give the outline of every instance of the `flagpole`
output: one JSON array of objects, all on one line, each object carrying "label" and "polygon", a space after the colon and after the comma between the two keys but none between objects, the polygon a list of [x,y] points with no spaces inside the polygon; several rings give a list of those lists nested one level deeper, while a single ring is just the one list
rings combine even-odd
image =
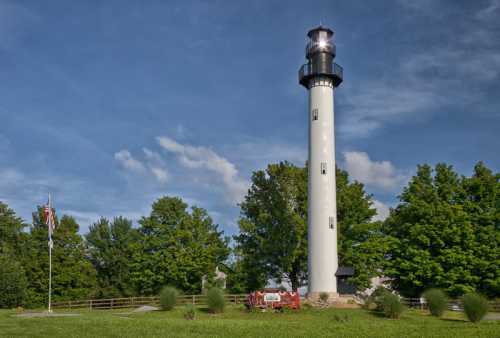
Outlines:
[{"label": "flagpole", "polygon": [[[48,312],[50,313],[52,312],[51,305],[51,298],[52,276],[52,248],[53,244],[52,239],[52,217],[50,216],[48,221],[49,225],[48,224],[49,242],[48,244],[49,248],[49,283],[48,304]],[[51,215],[52,211],[51,196],[49,192],[49,210],[50,214],[48,215]]]}]

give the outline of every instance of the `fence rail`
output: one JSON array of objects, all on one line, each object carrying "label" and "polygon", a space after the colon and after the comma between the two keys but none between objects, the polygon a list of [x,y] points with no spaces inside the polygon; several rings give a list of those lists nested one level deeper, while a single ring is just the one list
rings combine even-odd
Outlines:
[{"label": "fence rail", "polygon": [[[402,298],[402,303],[411,308],[427,309],[427,304],[420,299],[422,298]],[[448,309],[455,311],[463,311],[463,305],[461,300],[453,299],[448,302]],[[497,300],[493,301],[489,301],[489,310],[493,312],[500,312],[500,301]]]},{"label": "fence rail", "polygon": [[[69,301],[61,301],[52,303],[53,309],[83,309],[85,308],[90,310],[105,309],[133,308],[146,305],[159,306],[159,296],[152,296],[150,297],[136,297],[122,298],[100,299],[79,300]],[[196,305],[207,305],[207,295],[182,295],[177,298],[177,305],[191,304]],[[402,303],[411,308],[417,308],[422,310],[427,309],[427,304],[419,298],[402,298]],[[232,304],[244,304],[247,294],[226,294],[224,296],[227,303]],[[463,306],[460,300],[450,300],[448,307],[450,310],[463,311]],[[490,311],[496,312],[500,312],[500,301],[490,301]]]},{"label": "fence rail", "polygon": [[[81,309],[86,308],[90,310],[99,309],[108,309],[131,308],[147,305],[158,306],[159,304],[159,296],[152,296],[150,297],[136,297],[122,298],[100,299],[79,300],[71,301],[61,301],[52,303],[52,308],[57,309]],[[186,304],[201,305],[207,305],[207,295],[182,295],[177,297],[177,304],[182,305]],[[247,296],[244,294],[226,294],[224,296],[227,303],[234,304],[243,304]]]}]

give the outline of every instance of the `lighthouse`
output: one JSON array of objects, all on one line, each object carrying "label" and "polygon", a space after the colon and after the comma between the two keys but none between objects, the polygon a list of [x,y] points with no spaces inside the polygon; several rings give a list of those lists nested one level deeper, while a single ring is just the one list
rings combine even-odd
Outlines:
[{"label": "lighthouse", "polygon": [[299,71],[299,83],[305,87],[309,93],[308,119],[309,133],[308,170],[308,298],[317,299],[320,293],[327,292],[331,298],[338,297],[337,288],[336,273],[338,268],[336,190],[335,163],[334,110],[334,95],[336,87],[343,81],[343,69],[333,61],[336,55],[336,47],[332,40],[334,32],[326,27],[320,26],[309,31],[307,35],[309,39],[306,48],[306,55],[307,63],[302,66]]}]

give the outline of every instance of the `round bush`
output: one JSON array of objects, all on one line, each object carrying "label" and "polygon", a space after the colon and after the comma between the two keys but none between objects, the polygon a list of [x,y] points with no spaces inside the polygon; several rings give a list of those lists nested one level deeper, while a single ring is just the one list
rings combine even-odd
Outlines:
[{"label": "round bush", "polygon": [[177,289],[173,287],[168,286],[164,288],[163,289],[160,294],[160,305],[163,310],[168,310],[166,311],[173,309],[176,304],[178,295],[178,293]]},{"label": "round bush", "polygon": [[213,287],[208,290],[207,295],[207,301],[210,312],[215,313],[220,313],[224,311],[225,303],[224,294],[222,290],[216,287]]},{"label": "round bush", "polygon": [[470,321],[474,323],[478,322],[482,320],[488,311],[488,303],[486,299],[480,295],[475,293],[466,294],[463,298],[463,303],[464,311],[467,317]]},{"label": "round bush", "polygon": [[429,310],[432,315],[438,317],[442,316],[447,307],[448,300],[445,294],[442,290],[438,289],[429,289],[421,295],[424,297],[428,305]]},{"label": "round bush", "polygon": [[404,307],[400,300],[398,296],[388,292],[383,296],[382,303],[382,307],[384,315],[389,318],[396,319],[400,318],[400,316],[404,310]]},{"label": "round bush", "polygon": [[194,305],[192,304],[187,304],[184,313],[184,318],[187,320],[195,320],[196,314],[196,310]]},{"label": "round bush", "polygon": [[329,298],[329,294],[326,292],[322,292],[319,294],[319,298],[321,302],[325,303],[327,302]]},{"label": "round bush", "polygon": [[391,293],[384,287],[379,285],[365,301],[363,307],[370,310],[374,309],[378,311],[383,311],[383,299],[385,295]]}]

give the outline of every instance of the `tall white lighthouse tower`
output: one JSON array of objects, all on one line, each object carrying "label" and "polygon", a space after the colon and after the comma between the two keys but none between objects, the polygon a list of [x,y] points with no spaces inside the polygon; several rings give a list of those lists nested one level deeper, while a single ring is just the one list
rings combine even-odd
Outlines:
[{"label": "tall white lighthouse tower", "polygon": [[336,274],[338,266],[337,241],[337,226],[335,162],[334,113],[334,96],[335,88],[342,82],[343,76],[341,67],[333,62],[336,54],[336,48],[332,41],[333,31],[327,28],[320,26],[308,32],[309,41],[306,48],[306,57],[308,62],[301,67],[299,73],[299,83],[309,90],[309,104],[308,119],[309,123],[308,196],[308,297],[316,299],[322,291],[329,293],[331,298],[338,296],[337,289]]}]

